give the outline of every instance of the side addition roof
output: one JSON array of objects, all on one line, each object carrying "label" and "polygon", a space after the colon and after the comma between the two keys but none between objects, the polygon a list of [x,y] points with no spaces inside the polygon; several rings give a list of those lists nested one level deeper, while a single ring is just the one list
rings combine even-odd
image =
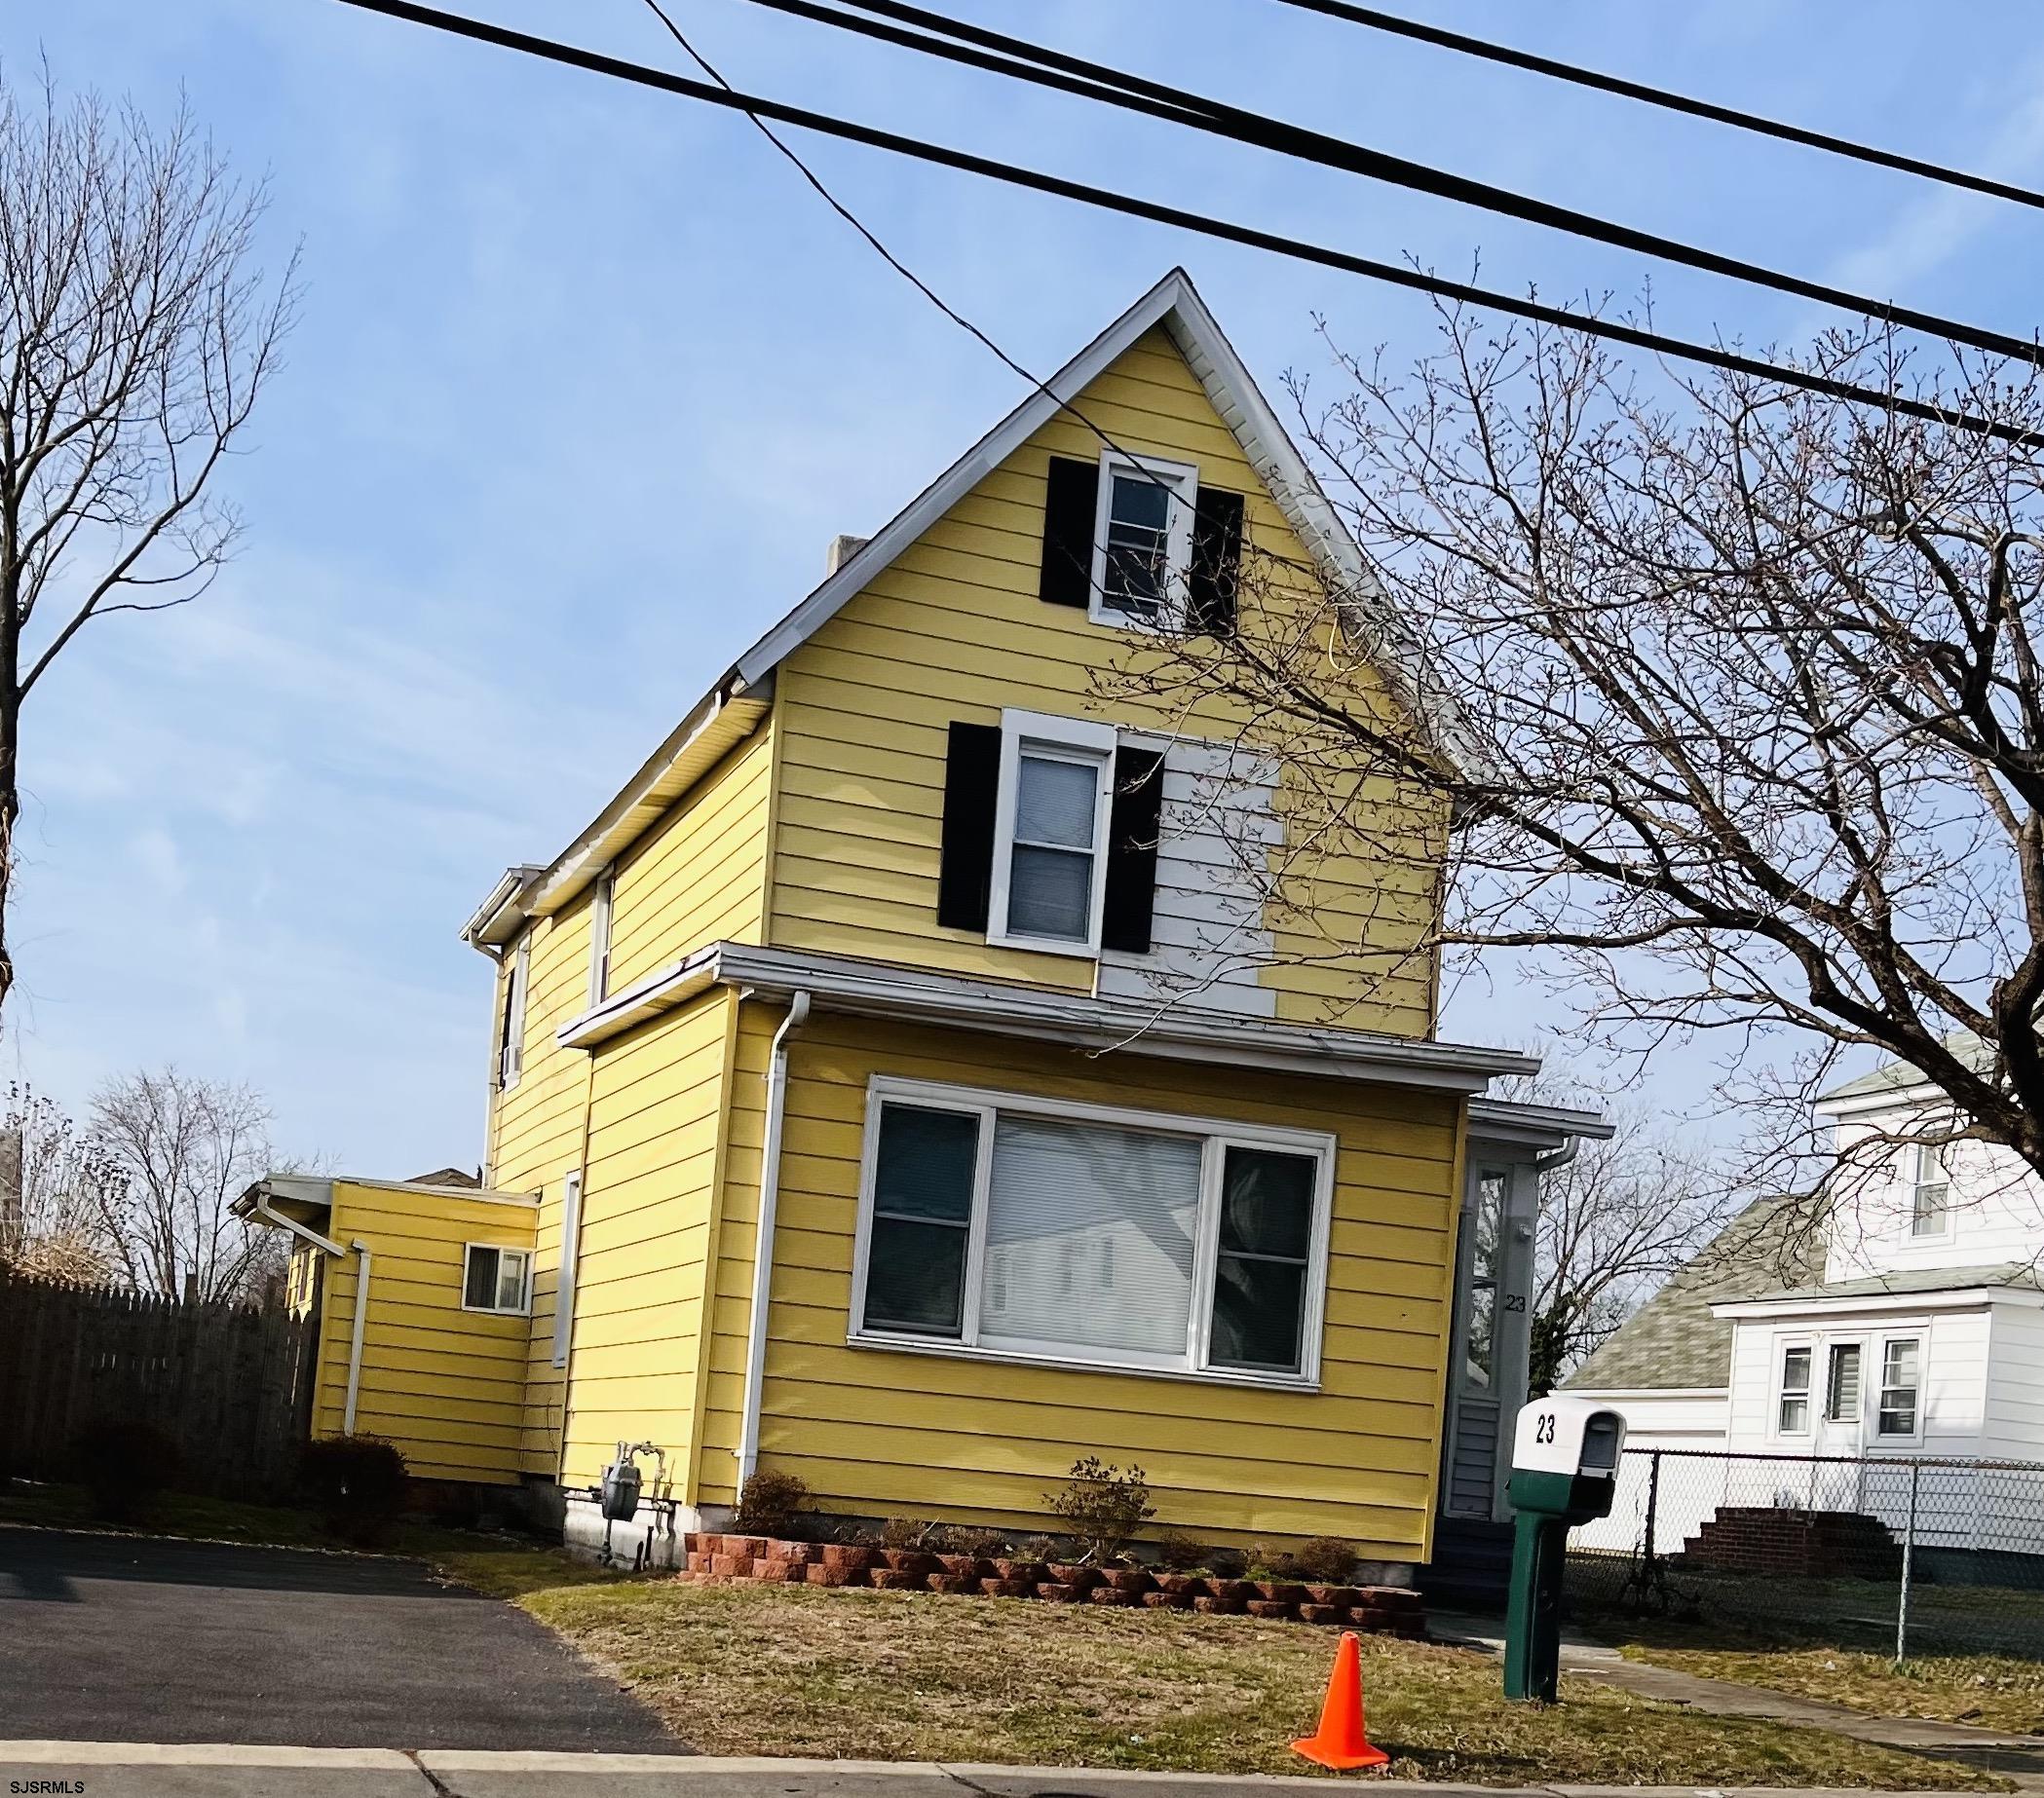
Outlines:
[{"label": "side addition roof", "polygon": [[[738,657],[697,706],[676,737],[700,736],[700,721],[738,716],[747,730],[758,718],[774,670],[993,470],[1149,331],[1160,326],[1169,333],[1332,591],[1341,594],[1370,637],[1376,669],[1424,731],[1430,748],[1452,767],[1475,766],[1482,759],[1446,688],[1386,595],[1278,417],[1182,268],[1174,268],[973,446]],[[504,942],[531,916],[553,912],[587,886],[603,861],[625,849],[678,795],[669,766],[683,746],[673,737],[591,825],[546,869],[509,874],[462,933],[477,948]]]}]

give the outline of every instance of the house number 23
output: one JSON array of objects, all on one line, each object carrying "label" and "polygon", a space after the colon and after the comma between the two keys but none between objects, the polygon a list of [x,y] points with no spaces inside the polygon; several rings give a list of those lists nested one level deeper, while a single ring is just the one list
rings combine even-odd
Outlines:
[{"label": "house number 23", "polygon": [[1543,1444],[1551,1443],[1555,1441],[1556,1427],[1556,1416],[1552,1413],[1540,1413],[1535,1420],[1535,1442]]}]

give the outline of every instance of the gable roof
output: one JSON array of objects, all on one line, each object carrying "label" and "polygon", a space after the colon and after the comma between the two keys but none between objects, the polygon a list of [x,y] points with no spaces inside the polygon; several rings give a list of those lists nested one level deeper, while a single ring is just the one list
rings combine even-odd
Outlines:
[{"label": "gable roof", "polygon": [[[744,696],[761,699],[776,668],[881,574],[975,486],[1147,333],[1160,326],[1168,332],[1327,584],[1370,638],[1373,667],[1422,730],[1429,747],[1453,768],[1477,765],[1482,758],[1440,678],[1431,669],[1420,644],[1406,627],[1283,425],[1182,268],[1175,267],[952,465],[737,659],[693,711],[692,719]],[[606,861],[628,845],[680,793],[664,765],[666,744],[569,848],[538,875],[497,890],[463,934],[471,943],[503,942],[529,917],[556,911],[587,886]],[[625,803],[634,788],[664,796],[657,807]]]},{"label": "gable roof", "polygon": [[1795,1228],[1798,1220],[1788,1198],[1778,1194],[1754,1201],[1562,1383],[1570,1391],[1713,1390],[1728,1385],[1733,1324],[1713,1314],[1714,1303],[1773,1294],[1821,1268],[1821,1249]]},{"label": "gable roof", "polygon": [[[1900,1058],[1889,1060],[1867,1074],[1830,1089],[1818,1096],[1816,1104],[1821,1109],[1832,1102],[1868,1099],[1894,1094],[1901,1094],[1929,1085],[1923,1073]],[[1973,1071],[1984,1073],[1992,1069],[1993,1050],[1975,1033],[1962,1028],[1942,1037],[1940,1045]]]}]

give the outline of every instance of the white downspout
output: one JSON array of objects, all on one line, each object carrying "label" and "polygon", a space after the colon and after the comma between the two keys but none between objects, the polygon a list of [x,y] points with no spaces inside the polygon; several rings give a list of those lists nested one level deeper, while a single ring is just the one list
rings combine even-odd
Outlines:
[{"label": "white downspout", "polygon": [[350,1244],[359,1260],[351,1343],[344,1410],[344,1435],[355,1434],[359,1391],[372,1256],[369,1247],[359,1237]]},{"label": "white downspout", "polygon": [[250,1188],[251,1208],[259,1217],[297,1236],[325,1253],[337,1256],[347,1253],[339,1243],[277,1212],[271,1208],[259,1183]]},{"label": "white downspout", "polygon": [[767,1107],[756,1231],[755,1255],[738,1461],[738,1485],[740,1492],[757,1468],[768,1320],[773,1265],[781,1142],[787,1079],[787,1041],[809,1017],[812,1000],[807,989],[793,993],[788,1013],[773,1037],[768,1081]]}]

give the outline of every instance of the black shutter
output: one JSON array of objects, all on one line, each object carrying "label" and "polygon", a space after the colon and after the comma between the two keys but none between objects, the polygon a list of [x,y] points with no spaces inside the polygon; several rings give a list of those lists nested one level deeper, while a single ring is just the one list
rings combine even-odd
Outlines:
[{"label": "black shutter", "polygon": [[937,912],[939,925],[982,932],[988,924],[1002,734],[999,727],[954,722],[949,726]]},{"label": "black shutter", "polygon": [[1098,464],[1052,456],[1049,461],[1039,597],[1047,603],[1085,608],[1089,601],[1099,477]]},{"label": "black shutter", "polygon": [[1197,491],[1189,584],[1189,622],[1195,629],[1215,635],[1227,635],[1234,629],[1244,504],[1242,495],[1202,485]]},{"label": "black shutter", "polygon": [[1150,951],[1160,821],[1162,754],[1124,746],[1116,753],[1102,931],[1102,948],[1142,954]]}]

